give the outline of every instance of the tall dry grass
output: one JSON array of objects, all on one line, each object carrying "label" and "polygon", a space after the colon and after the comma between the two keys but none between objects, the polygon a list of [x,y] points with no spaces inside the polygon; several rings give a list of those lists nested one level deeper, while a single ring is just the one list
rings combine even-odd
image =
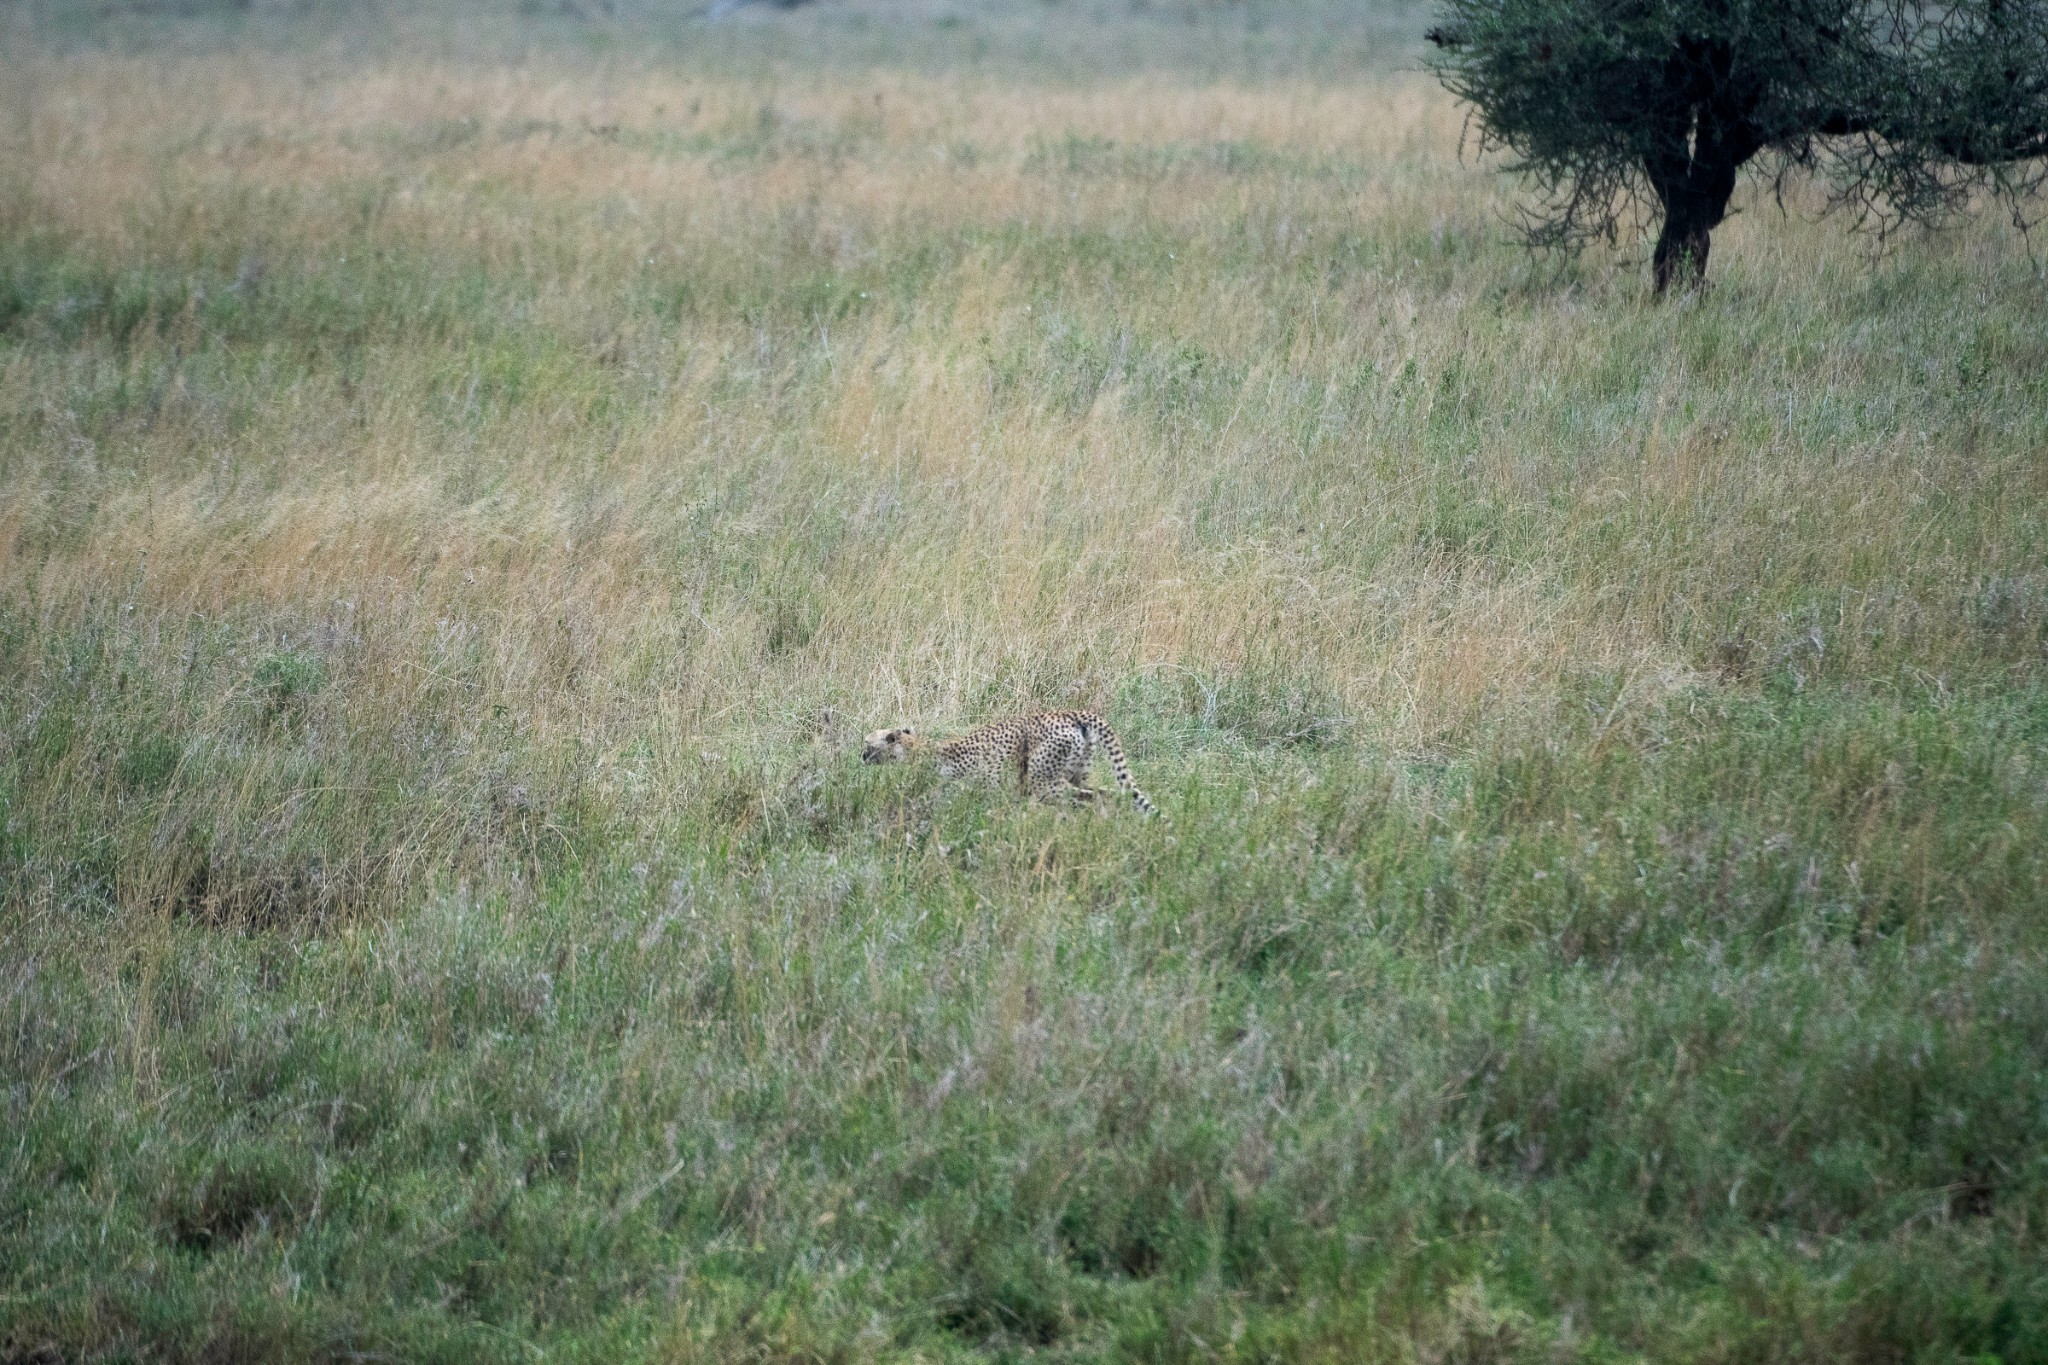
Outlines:
[{"label": "tall dry grass", "polygon": [[[2048,314],[2026,244],[1994,217],[1887,247],[1755,195],[1718,239],[1711,291],[1657,305],[1634,246],[1572,262],[1526,257],[1507,241],[1513,182],[1462,152],[1463,114],[1414,74],[1110,77],[998,66],[708,65],[540,48],[519,59],[227,49],[12,54],[0,210],[0,1014],[1,1115],[24,1136],[0,1174],[0,1325],[69,1352],[635,1356],[1067,1352],[1147,1358],[1878,1357],[1888,1345],[2037,1358],[2041,941]],[[857,767],[858,733],[901,718],[937,731],[1046,702],[1106,708],[1172,825],[1069,819]]]},{"label": "tall dry grass", "polygon": [[[1985,578],[2036,580],[2034,427],[1986,448],[1986,423],[2027,422],[2030,405],[1963,391],[1969,348],[2034,350],[1990,292],[2029,278],[2016,243],[1993,223],[1872,267],[1864,242],[1757,205],[1731,229],[1719,292],[1695,305],[1650,309],[1626,266],[1603,262],[1563,285],[1499,245],[1505,186],[1458,155],[1461,114],[1421,82],[1254,88],[1147,80],[1074,90],[903,75],[766,85],[615,71],[397,66],[357,73],[222,56],[44,63],[16,236],[155,291],[118,345],[12,349],[6,368],[9,588],[54,611],[118,590],[145,612],[262,610],[311,621],[376,602],[359,704],[402,711],[423,682],[407,665],[449,628],[485,639],[481,701],[517,706],[607,752],[657,716],[674,723],[664,765],[709,733],[776,729],[816,706],[944,724],[1026,700],[1020,657],[1105,690],[1142,669],[1230,670],[1272,655],[1329,689],[1375,740],[1404,750],[1457,743],[1490,717],[1542,713],[1568,674],[1618,672],[1644,702],[1696,681],[1716,641],[1744,632],[1771,648],[1815,625],[1844,669],[1896,674],[1983,652],[1959,600]],[[705,577],[703,546],[767,569],[816,623],[801,652],[763,660],[774,594]],[[1867,301],[1909,270],[1965,275],[2008,260],[1952,297],[1982,304],[1980,317],[1877,316]],[[206,310],[222,293],[263,318],[238,372],[196,388],[194,367],[214,363]],[[78,401],[141,387],[149,408],[83,426]],[[571,664],[607,704],[549,706]],[[1947,411],[1935,432],[1911,410],[1934,397]],[[1918,344],[1931,331],[1953,339],[1931,362]],[[303,372],[265,390],[264,367]]]}]

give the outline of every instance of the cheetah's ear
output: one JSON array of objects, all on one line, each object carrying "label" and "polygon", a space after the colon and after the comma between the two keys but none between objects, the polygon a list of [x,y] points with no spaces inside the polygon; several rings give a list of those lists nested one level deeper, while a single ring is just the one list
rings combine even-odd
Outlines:
[{"label": "cheetah's ear", "polygon": [[900,737],[905,738],[913,737],[914,731],[912,727],[906,726],[900,729],[898,733]]}]

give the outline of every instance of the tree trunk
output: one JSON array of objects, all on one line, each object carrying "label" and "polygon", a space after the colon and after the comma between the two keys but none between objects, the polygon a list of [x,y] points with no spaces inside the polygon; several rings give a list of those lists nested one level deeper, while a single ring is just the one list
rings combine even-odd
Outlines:
[{"label": "tree trunk", "polygon": [[1659,148],[1644,158],[1643,170],[1663,210],[1663,223],[1652,262],[1656,295],[1664,296],[1674,284],[1688,291],[1704,285],[1712,231],[1723,222],[1743,164],[1761,148],[1762,138],[1751,117],[1759,92],[1728,79],[1732,53],[1711,44],[1672,62],[1666,71],[1673,99],[1673,115]]},{"label": "tree trunk", "polygon": [[1674,168],[1669,166],[1654,168],[1650,181],[1663,209],[1663,223],[1652,260],[1656,295],[1664,296],[1674,284],[1683,290],[1692,290],[1704,285],[1712,230],[1721,224],[1734,191],[1740,164],[1718,140],[1701,136],[1692,156]]},{"label": "tree trunk", "polygon": [[1668,210],[1653,255],[1654,292],[1662,297],[1675,282],[1684,290],[1696,289],[1704,284],[1710,245],[1711,226],[1699,216]]}]

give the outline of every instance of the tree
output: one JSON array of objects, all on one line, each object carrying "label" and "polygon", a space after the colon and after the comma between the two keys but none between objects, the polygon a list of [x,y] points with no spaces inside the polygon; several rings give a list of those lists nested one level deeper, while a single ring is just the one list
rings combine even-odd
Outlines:
[{"label": "tree", "polygon": [[1724,219],[1741,172],[1753,162],[1781,177],[1797,169],[1821,171],[1838,199],[1885,222],[1934,220],[1988,186],[2020,215],[2048,171],[2048,0],[1442,0],[1432,65],[1447,88],[1474,106],[1484,144],[1508,149],[1543,193],[1524,221],[1526,235],[1538,244],[1573,245],[1595,236],[1612,240],[1633,210],[1652,209],[1660,223],[1652,266],[1656,290],[1703,281],[1713,232]]}]

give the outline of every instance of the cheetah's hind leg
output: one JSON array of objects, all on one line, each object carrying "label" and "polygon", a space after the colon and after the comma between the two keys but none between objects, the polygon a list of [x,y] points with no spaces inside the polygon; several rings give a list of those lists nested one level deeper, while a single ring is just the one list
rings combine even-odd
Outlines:
[{"label": "cheetah's hind leg", "polygon": [[1073,802],[1092,806],[1099,810],[1107,808],[1095,804],[1103,792],[1091,786],[1088,780],[1090,752],[1084,745],[1080,751],[1072,757],[1066,766],[1063,774],[1066,784],[1065,795]]},{"label": "cheetah's hind leg", "polygon": [[1030,800],[1055,801],[1065,794],[1065,781],[1072,768],[1072,755],[1066,745],[1051,737],[1045,742],[1029,745],[1020,756],[1020,775],[1025,794]]}]

